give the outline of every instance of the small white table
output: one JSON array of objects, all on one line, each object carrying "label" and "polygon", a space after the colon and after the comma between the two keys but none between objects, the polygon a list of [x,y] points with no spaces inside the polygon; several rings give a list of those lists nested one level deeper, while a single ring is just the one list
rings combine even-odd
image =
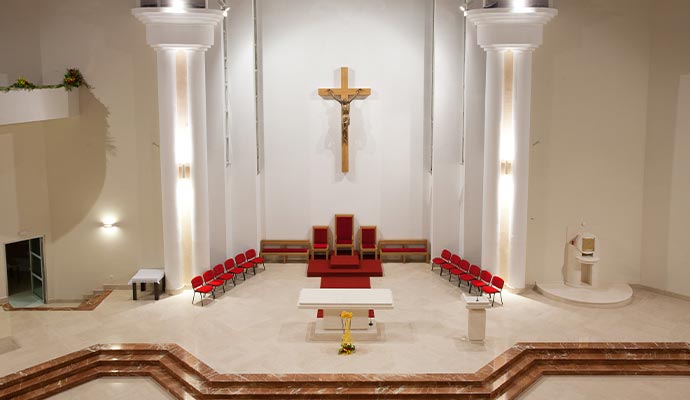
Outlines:
[{"label": "small white table", "polygon": [[486,317],[486,309],[491,307],[491,302],[486,297],[482,296],[469,295],[463,292],[463,298],[466,304],[466,308],[468,309],[468,332],[467,334],[468,340],[475,342],[480,342],[485,339]]},{"label": "small white table", "polygon": [[163,269],[139,269],[138,272],[128,281],[132,286],[133,296],[133,300],[137,300],[137,291],[136,284],[139,283],[142,291],[146,290],[146,283],[154,283],[154,296],[155,300],[159,300],[160,286],[162,283],[162,291],[165,291],[165,274]]},{"label": "small white table", "polygon": [[354,313],[351,324],[351,330],[365,330],[369,328],[368,309],[393,309],[392,293],[390,289],[301,289],[298,302],[298,308],[317,309],[323,309],[323,320],[321,326],[323,330],[342,330],[340,314],[343,310]]}]

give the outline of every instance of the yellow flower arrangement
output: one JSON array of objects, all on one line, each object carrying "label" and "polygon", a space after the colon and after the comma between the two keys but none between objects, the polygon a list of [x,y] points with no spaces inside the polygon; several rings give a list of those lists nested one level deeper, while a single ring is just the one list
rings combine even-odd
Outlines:
[{"label": "yellow flower arrangement", "polygon": [[344,332],[342,337],[341,346],[339,350],[339,354],[344,354],[349,355],[355,352],[356,348],[352,342],[350,330],[351,322],[353,317],[353,313],[346,311],[342,311],[340,315],[343,325],[343,330]]}]

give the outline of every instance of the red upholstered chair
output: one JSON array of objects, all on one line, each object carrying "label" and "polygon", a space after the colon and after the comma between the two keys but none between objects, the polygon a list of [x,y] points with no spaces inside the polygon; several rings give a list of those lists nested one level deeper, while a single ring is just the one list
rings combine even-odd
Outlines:
[{"label": "red upholstered chair", "polygon": [[192,305],[194,301],[196,293],[200,293],[202,308],[203,306],[203,302],[204,294],[211,293],[214,298],[215,298],[214,290],[213,286],[208,285],[204,284],[204,279],[200,276],[196,276],[191,280],[191,284],[194,291]]},{"label": "red upholstered chair", "polygon": [[[442,275],[444,270],[452,271],[453,270],[458,268],[459,264],[462,260],[460,256],[456,254],[452,254],[450,258],[450,261],[445,263],[441,264],[440,276]],[[450,278],[449,276],[449,280],[450,282]]]},{"label": "red upholstered chair", "polygon": [[481,292],[481,288],[485,286],[490,285],[492,279],[492,275],[489,271],[485,270],[482,270],[479,279],[477,279],[470,281],[470,293],[472,290],[472,288],[477,288],[479,292]]},{"label": "red upholstered chair", "polygon": [[337,255],[338,249],[349,249],[352,256],[354,249],[354,218],[353,214],[335,214],[335,251]]},{"label": "red upholstered chair", "polygon": [[[453,267],[449,271],[449,283],[451,280],[452,276],[459,276],[462,274],[467,272],[467,269],[464,270],[459,267],[464,263],[462,262],[469,264],[467,261],[463,260],[457,255],[453,254],[451,257],[450,265]],[[442,269],[445,268],[443,267],[448,264],[442,264]]]},{"label": "red upholstered chair", "polygon": [[245,254],[241,252],[236,255],[234,259],[235,261],[236,266],[242,268],[246,270],[252,268],[253,268],[254,274],[255,275],[256,274],[255,269],[255,264],[247,261]]},{"label": "red upholstered chair", "polygon": [[220,279],[224,283],[231,280],[236,287],[235,279],[235,275],[232,273],[228,273],[226,272],[223,264],[218,264],[212,268],[216,279]]},{"label": "red upholstered chair", "polygon": [[440,257],[437,257],[433,258],[431,265],[431,269],[433,270],[434,265],[436,265],[441,266],[442,264],[450,262],[451,252],[447,249],[443,249],[441,253]]},{"label": "red upholstered chair", "polygon": [[359,232],[360,244],[359,248],[360,260],[363,259],[364,253],[374,253],[374,259],[378,259],[376,230],[376,226],[360,226]]},{"label": "red upholstered chair", "polygon": [[[469,261],[465,260],[461,260],[458,266],[457,270],[452,270],[451,273],[456,274],[459,276],[463,274],[465,274],[469,273],[470,264]],[[460,287],[462,280],[458,278],[458,286]]]},{"label": "red upholstered chair", "polygon": [[264,271],[266,268],[265,269],[264,259],[261,257],[257,257],[255,249],[250,249],[245,252],[245,255],[247,259],[247,261],[252,262],[255,266],[259,264],[263,265]]},{"label": "red upholstered chair", "polygon": [[492,308],[495,301],[495,294],[498,293],[501,299],[501,305],[503,305],[502,296],[501,292],[504,286],[504,280],[497,276],[493,276],[491,281],[491,285],[484,286],[481,288],[482,292],[488,294],[492,301]]},{"label": "red upholstered chair", "polygon": [[207,270],[207,271],[203,273],[203,278],[206,285],[210,285],[211,286],[215,289],[217,287],[222,287],[224,292],[225,291],[224,286],[224,281],[217,279],[216,278],[214,274],[213,270]]},{"label": "red upholstered chair", "polygon": [[316,253],[323,253],[328,261],[330,253],[329,238],[329,226],[312,226],[312,236],[311,259],[315,258]]},{"label": "red upholstered chair", "polygon": [[462,281],[467,281],[471,291],[471,287],[470,282],[476,279],[479,279],[479,274],[480,276],[481,268],[478,266],[474,264],[470,265],[468,273],[466,273],[459,275],[459,279]]},{"label": "red upholstered chair", "polygon": [[224,264],[226,272],[234,274],[236,276],[240,274],[242,274],[243,278],[243,280],[246,280],[245,269],[240,267],[236,267],[234,259],[231,258],[226,260]]}]

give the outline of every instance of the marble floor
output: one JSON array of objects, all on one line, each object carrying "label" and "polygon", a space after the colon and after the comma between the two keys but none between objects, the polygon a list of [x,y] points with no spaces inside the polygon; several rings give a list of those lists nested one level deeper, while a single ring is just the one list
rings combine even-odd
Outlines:
[{"label": "marble floor", "polygon": [[526,400],[589,400],[593,399],[602,400],[617,400],[621,399],[632,400],[667,399],[687,399],[690,392],[690,377],[680,377],[640,376],[633,377],[613,376],[582,377],[578,376],[552,376],[541,379],[519,398]]},{"label": "marble floor", "polygon": [[[16,349],[0,354],[0,377],[10,373],[97,343],[147,342],[152,343],[177,343],[219,372],[266,373],[378,373],[473,372],[517,342],[640,341],[675,341],[690,342],[690,303],[636,288],[631,305],[616,309],[586,308],[550,300],[535,292],[519,295],[504,293],[505,306],[498,305],[487,312],[487,341],[483,344],[472,344],[465,339],[467,314],[456,283],[438,276],[438,268],[431,272],[427,264],[411,263],[405,264],[385,263],[383,278],[371,278],[373,288],[392,288],[396,309],[376,311],[377,319],[384,332],[385,340],[380,342],[360,342],[355,356],[337,356],[338,342],[312,342],[307,340],[307,330],[315,315],[315,310],[301,310],[296,307],[299,288],[319,286],[319,279],[305,277],[305,264],[268,264],[266,269],[214,300],[206,300],[205,307],[191,304],[191,291],[154,301],[152,295],[142,296],[139,301],[131,301],[131,291],[115,291],[93,312],[0,312],[0,323],[8,325]],[[548,378],[538,384],[539,388],[529,392],[528,399],[548,390]],[[101,379],[90,384],[96,387],[109,380]],[[115,391],[103,398],[119,398]],[[91,390],[86,386],[72,390]]]}]

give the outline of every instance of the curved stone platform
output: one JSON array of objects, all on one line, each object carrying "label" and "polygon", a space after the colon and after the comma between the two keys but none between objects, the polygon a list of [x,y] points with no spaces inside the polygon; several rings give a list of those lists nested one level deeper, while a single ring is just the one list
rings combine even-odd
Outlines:
[{"label": "curved stone platform", "polygon": [[633,290],[629,285],[620,283],[614,284],[608,284],[598,288],[582,287],[571,286],[563,283],[536,283],[536,290],[547,298],[581,306],[600,307],[608,307],[612,308],[625,306],[632,301]]},{"label": "curved stone platform", "polygon": [[319,399],[347,397],[362,399],[388,398],[471,399],[517,398],[544,375],[657,375],[690,376],[690,343],[646,343],[518,343],[474,373],[450,374],[220,374],[176,344],[118,344],[96,345],[0,378],[0,399],[24,399],[45,398],[98,378],[110,376],[150,377],[177,399],[224,399],[241,398],[272,399],[278,397],[288,399]]}]

